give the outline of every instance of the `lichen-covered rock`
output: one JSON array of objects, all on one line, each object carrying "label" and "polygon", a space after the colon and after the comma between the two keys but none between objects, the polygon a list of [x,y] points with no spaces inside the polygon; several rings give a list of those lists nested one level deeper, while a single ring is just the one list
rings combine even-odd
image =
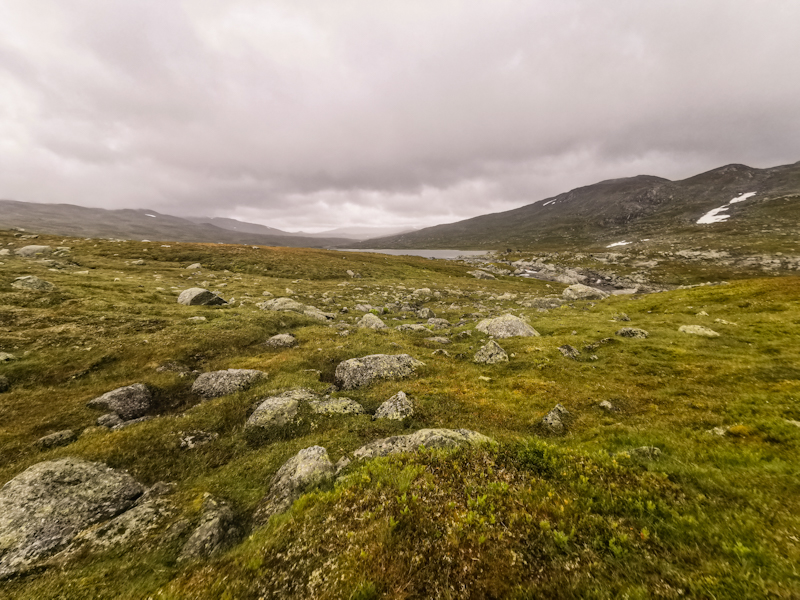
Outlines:
[{"label": "lichen-covered rock", "polygon": [[568,300],[579,300],[600,299],[604,299],[608,297],[609,293],[593,287],[578,283],[578,284],[571,285],[562,292],[562,297]]},{"label": "lichen-covered rock", "polygon": [[246,421],[244,429],[252,431],[256,430],[271,431],[286,426],[294,420],[298,413],[300,405],[300,401],[296,398],[281,396],[275,396],[264,399]]},{"label": "lichen-covered rock", "polygon": [[642,329],[629,327],[623,327],[616,332],[615,335],[622,337],[641,339],[645,339],[648,338],[649,334],[648,332]]},{"label": "lichen-covered rock", "polygon": [[122,387],[106,393],[101,396],[91,400],[87,403],[88,407],[96,409],[106,409],[114,412],[124,421],[138,418],[142,416],[151,408],[152,400],[152,395],[149,389],[143,384],[140,383]]},{"label": "lichen-covered rock", "polygon": [[721,335],[719,333],[709,328],[699,325],[684,325],[679,328],[679,332],[688,334],[701,336],[708,337],[718,337]]},{"label": "lichen-covered rock", "polygon": [[42,437],[35,442],[36,447],[42,450],[68,445],[77,439],[77,434],[72,430],[63,430]]},{"label": "lichen-covered rock", "polygon": [[267,374],[259,370],[247,369],[229,369],[225,370],[203,373],[193,382],[192,392],[208,399],[230,394],[248,389],[256,382],[267,377]]},{"label": "lichen-covered rock", "polygon": [[7,391],[11,388],[10,383],[8,379],[4,376],[0,376],[0,393],[8,392]]},{"label": "lichen-covered rock", "polygon": [[414,414],[414,404],[402,390],[380,405],[373,418],[378,419],[401,420]]},{"label": "lichen-covered rock", "polygon": [[341,414],[341,415],[358,414],[364,414],[365,411],[362,405],[351,399],[347,398],[331,398],[331,399],[319,401],[315,400],[308,402],[314,414],[330,415]]},{"label": "lichen-covered rock", "polygon": [[522,319],[511,314],[507,314],[500,317],[489,319],[485,319],[479,322],[475,329],[481,332],[499,339],[513,337],[528,337],[539,336],[538,332]]},{"label": "lichen-covered rock", "polygon": [[428,448],[455,448],[460,446],[473,445],[492,442],[491,438],[470,430],[462,429],[423,429],[411,434],[391,437],[374,441],[359,448],[352,455],[357,459],[362,460],[374,458],[402,452],[415,452],[420,445]]},{"label": "lichen-covered rock", "polygon": [[101,416],[96,420],[96,424],[101,427],[109,428],[110,429],[124,422],[116,413],[108,413]]},{"label": "lichen-covered rock", "polygon": [[297,345],[297,340],[293,334],[279,334],[269,338],[263,345],[272,348],[289,348]]},{"label": "lichen-covered rock", "polygon": [[18,249],[15,252],[16,255],[24,257],[32,257],[38,254],[42,254],[44,255],[52,253],[52,247],[45,245],[29,245]]},{"label": "lichen-covered rock", "polygon": [[277,471],[270,484],[269,492],[261,502],[254,515],[254,521],[256,525],[261,525],[267,522],[272,515],[284,512],[305,492],[331,481],[335,473],[335,468],[329,457],[325,448],[318,446],[314,446],[302,450],[289,460]]},{"label": "lichen-covered rock", "polygon": [[429,318],[426,323],[435,330],[441,329],[445,329],[451,327],[451,323],[447,319],[441,318]]},{"label": "lichen-covered rock", "polygon": [[375,315],[371,313],[366,313],[357,323],[357,327],[362,328],[366,328],[376,330],[386,329],[385,323],[381,319]]},{"label": "lichen-covered rock", "polygon": [[560,404],[557,404],[542,420],[541,422],[545,429],[554,434],[561,434],[565,432],[566,428],[565,421],[570,415],[567,409]]},{"label": "lichen-covered rock", "polygon": [[258,306],[264,310],[297,312],[302,314],[306,308],[305,305],[297,301],[287,297],[279,297],[274,299],[266,300]]},{"label": "lichen-covered rock", "polygon": [[208,558],[218,554],[234,543],[239,539],[241,532],[236,526],[233,512],[226,503],[213,497],[209,494],[204,494],[201,522],[184,545],[179,556],[178,560],[182,562],[194,559]]},{"label": "lichen-covered rock", "polygon": [[66,547],[78,533],[94,524],[111,518],[130,508],[144,491],[143,487],[126,473],[116,471],[104,465],[69,457],[33,465],[6,483],[0,490],[0,580],[26,571],[35,566],[42,560]]},{"label": "lichen-covered rock", "polygon": [[364,387],[379,379],[399,379],[411,376],[417,368],[425,365],[407,354],[393,355],[377,354],[347,360],[340,363],[336,368],[335,375],[337,383],[341,389],[348,390]]},{"label": "lichen-covered rock", "polygon": [[34,276],[23,276],[17,278],[12,282],[11,286],[18,289],[23,289],[27,290],[48,292],[54,290],[56,286],[51,283]]},{"label": "lichen-covered rock", "polygon": [[494,340],[490,340],[486,345],[482,346],[474,356],[474,362],[481,364],[497,364],[503,362],[508,362],[509,358],[508,355],[503,348],[498,345]]},{"label": "lichen-covered rock", "polygon": [[434,337],[429,337],[424,340],[428,344],[441,344],[445,345],[451,343],[451,340],[446,337],[440,336],[432,336]]},{"label": "lichen-covered rock", "polygon": [[577,359],[580,353],[576,348],[570,345],[563,345],[558,348],[562,355],[568,358]]},{"label": "lichen-covered rock", "polygon": [[422,319],[426,319],[435,318],[435,314],[430,308],[424,307],[416,311],[415,310],[415,314],[418,318]]},{"label": "lichen-covered rock", "polygon": [[395,329],[402,332],[404,331],[425,332],[430,333],[430,329],[421,324],[404,324],[396,327]]},{"label": "lichen-covered rock", "polygon": [[225,300],[207,289],[201,288],[192,288],[182,291],[177,300],[178,303],[184,305],[202,305],[207,306],[228,304]]}]

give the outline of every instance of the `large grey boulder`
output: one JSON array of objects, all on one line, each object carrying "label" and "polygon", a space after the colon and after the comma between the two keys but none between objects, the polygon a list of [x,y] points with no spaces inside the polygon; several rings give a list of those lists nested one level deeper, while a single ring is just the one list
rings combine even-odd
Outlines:
[{"label": "large grey boulder", "polygon": [[290,334],[277,334],[277,335],[270,337],[263,345],[270,348],[290,348],[297,345],[297,341],[294,335]]},{"label": "large grey boulder", "polygon": [[718,337],[721,335],[719,333],[711,329],[704,326],[698,325],[684,325],[679,328],[679,332],[706,337]]},{"label": "large grey boulder", "polygon": [[10,383],[8,379],[4,376],[0,376],[0,393],[8,392],[7,391],[11,388]]},{"label": "large grey boulder", "polygon": [[200,374],[193,384],[192,392],[208,399],[230,394],[248,389],[256,382],[267,377],[267,374],[259,370],[247,369],[228,369]]},{"label": "large grey boulder", "polygon": [[366,328],[376,330],[386,329],[386,325],[380,318],[375,315],[371,313],[366,313],[357,323],[357,327],[362,328]]},{"label": "large grey boulder", "polygon": [[564,406],[558,403],[542,420],[541,423],[544,428],[551,433],[556,434],[561,434],[565,432],[566,427],[565,422],[570,416],[570,414]]},{"label": "large grey boulder", "polygon": [[152,401],[152,394],[144,384],[139,383],[113,390],[87,402],[89,408],[110,410],[117,414],[124,422],[141,417],[150,409]]},{"label": "large grey boulder", "polygon": [[112,469],[104,465],[68,457],[33,465],[5,484],[0,490],[0,579],[22,573],[37,565],[42,560],[66,547],[78,533],[94,524],[111,518],[130,508],[144,491],[143,487],[127,474]]},{"label": "large grey boulder", "polygon": [[201,288],[190,288],[181,292],[177,300],[178,303],[184,305],[203,305],[207,306],[214,305],[219,305],[228,304],[225,300],[207,289]]},{"label": "large grey boulder", "polygon": [[481,320],[476,327],[478,331],[497,338],[522,337],[528,337],[539,336],[538,332],[522,319],[511,314],[507,314],[496,318]]},{"label": "large grey boulder", "polygon": [[211,557],[220,553],[237,541],[241,534],[240,530],[236,527],[234,515],[228,504],[204,493],[202,512],[200,523],[184,545],[178,558],[179,562]]},{"label": "large grey boulder", "polygon": [[254,521],[256,525],[261,525],[266,523],[272,515],[284,512],[291,507],[292,503],[307,491],[331,481],[335,473],[335,468],[329,457],[325,448],[318,446],[313,446],[302,450],[289,460],[277,471],[270,484],[269,492],[261,502],[254,515]]},{"label": "large grey boulder", "polygon": [[414,414],[414,404],[402,390],[380,405],[373,418],[376,419],[402,420]]},{"label": "large grey boulder", "polygon": [[55,285],[49,282],[42,280],[35,276],[23,276],[15,279],[11,284],[13,288],[35,291],[41,291],[48,292],[55,289]]},{"label": "large grey boulder", "polygon": [[38,254],[50,254],[52,251],[52,247],[45,245],[29,245],[18,249],[14,252],[19,256],[26,257],[32,257]]},{"label": "large grey boulder", "polygon": [[509,357],[502,347],[499,346],[494,340],[490,340],[487,344],[480,348],[479,350],[475,355],[473,361],[479,364],[495,364],[509,361]]},{"label": "large grey boulder", "polygon": [[377,354],[347,360],[340,363],[336,368],[335,375],[337,383],[341,389],[350,390],[370,385],[373,381],[381,379],[399,379],[411,376],[417,368],[425,365],[407,354],[393,355]]},{"label": "large grey boulder", "polygon": [[404,452],[415,452],[420,445],[429,448],[456,448],[461,446],[474,445],[492,442],[491,438],[470,430],[462,429],[423,429],[408,435],[394,436],[374,441],[359,448],[352,455],[357,459],[364,460]]},{"label": "large grey boulder", "polygon": [[351,399],[347,398],[333,398],[325,400],[315,400],[308,402],[314,414],[330,415],[347,415],[364,414],[365,411],[362,405]]},{"label": "large grey boulder", "polygon": [[603,299],[608,297],[609,293],[593,287],[578,283],[578,284],[571,285],[562,292],[562,297],[568,300],[578,300]]},{"label": "large grey boulder", "polygon": [[629,327],[623,327],[617,331],[615,335],[622,337],[641,339],[645,339],[648,338],[649,334],[648,332],[642,329]]}]

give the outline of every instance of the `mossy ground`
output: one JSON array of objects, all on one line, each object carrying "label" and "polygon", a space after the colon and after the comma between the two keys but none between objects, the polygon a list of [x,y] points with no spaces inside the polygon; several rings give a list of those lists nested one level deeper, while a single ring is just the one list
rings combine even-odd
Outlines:
[{"label": "mossy ground", "polygon": [[[469,428],[495,438],[497,446],[454,452],[422,452],[353,466],[334,488],[311,493],[219,558],[187,565],[176,564],[180,541],[81,557],[66,565],[1,584],[8,598],[618,598],[799,598],[800,465],[800,403],[800,278],[795,276],[737,279],[725,271],[726,285],[576,303],[542,313],[490,295],[547,295],[565,286],[524,279],[475,280],[458,264],[416,258],[295,249],[42,238],[33,242],[72,247],[61,270],[35,260],[0,256],[0,348],[19,359],[0,366],[13,388],[0,396],[0,483],[42,460],[71,454],[127,470],[144,483],[176,481],[175,503],[186,518],[197,516],[204,491],[229,501],[244,527],[278,467],[300,449],[319,443],[334,460],[373,439],[427,427]],[[401,389],[417,401],[417,415],[403,423],[374,421],[368,416],[319,418],[296,437],[260,445],[249,442],[242,427],[253,403],[269,392],[298,387],[326,390],[338,361],[367,354],[405,352],[427,363],[416,378],[339,394],[359,401],[370,411]],[[290,287],[298,300],[331,311],[349,307],[337,320],[354,324],[356,303],[384,304],[423,286],[443,294],[423,304],[454,323],[471,313],[500,314],[510,310],[528,317],[542,337],[500,340],[511,361],[488,367],[470,361],[486,337],[474,330],[475,318],[449,332],[473,331],[444,347],[451,356],[435,355],[424,334],[350,329],[349,336],[298,314],[257,309],[263,290],[282,297]],[[40,452],[31,444],[43,435],[66,428],[84,430],[99,416],[84,403],[105,391],[136,382],[148,383],[158,396],[157,419],[117,432],[95,431],[66,447]],[[155,369],[169,362],[195,369],[256,368],[270,373],[268,379],[248,391],[202,403],[190,393],[192,377]],[[233,307],[186,307],[175,303],[178,291],[198,285],[221,291]],[[543,437],[537,422],[558,402],[575,416],[565,437]],[[30,273],[57,285],[54,293],[24,292],[9,287],[13,278]],[[218,432],[218,440],[193,450],[179,448],[180,431]],[[272,351],[260,343],[283,331],[297,335],[298,348]],[[651,462],[616,454],[645,444],[660,447],[662,459]],[[722,334],[714,340],[678,333],[683,324],[705,324]],[[716,276],[682,264],[672,276],[689,282]],[[623,325],[647,329],[649,339],[623,339],[613,335]],[[408,312],[381,316],[389,326],[417,321]],[[563,357],[557,348],[567,343],[582,351],[577,361]],[[9,232],[0,232],[0,244],[25,244]],[[605,399],[620,409],[610,414],[597,406]],[[200,275],[184,268],[195,261],[203,264]],[[724,437],[708,433],[714,427],[731,428]],[[583,348],[606,337],[614,340],[591,349]],[[361,273],[362,279],[348,279],[346,269]],[[631,323],[612,320],[624,311]]]}]

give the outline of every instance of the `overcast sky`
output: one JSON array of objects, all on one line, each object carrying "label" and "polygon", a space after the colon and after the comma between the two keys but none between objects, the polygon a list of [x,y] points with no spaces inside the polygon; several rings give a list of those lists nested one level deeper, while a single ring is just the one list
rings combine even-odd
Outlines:
[{"label": "overcast sky", "polygon": [[291,230],[313,231],[346,225],[426,226],[516,207],[599,180],[647,173],[677,179],[732,162],[764,167],[800,161],[800,3],[796,0],[318,0],[1,0],[0,5],[0,198],[112,208],[148,208],[176,215],[228,216]]}]

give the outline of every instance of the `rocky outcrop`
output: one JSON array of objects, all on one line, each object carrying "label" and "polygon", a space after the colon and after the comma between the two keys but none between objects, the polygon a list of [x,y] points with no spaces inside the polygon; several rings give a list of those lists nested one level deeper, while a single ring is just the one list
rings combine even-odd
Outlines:
[{"label": "rocky outcrop", "polygon": [[182,291],[177,300],[178,303],[184,305],[202,305],[207,306],[228,304],[225,300],[207,289],[199,288],[192,288]]},{"label": "rocky outcrop", "polygon": [[718,337],[721,335],[719,333],[711,329],[704,326],[698,325],[685,325],[680,327],[679,328],[679,332],[694,335],[706,337]]},{"label": "rocky outcrop", "polygon": [[141,417],[151,408],[152,400],[152,395],[150,391],[144,384],[139,383],[113,390],[88,402],[86,406],[96,409],[103,409],[112,411],[118,415],[123,422]]},{"label": "rocky outcrop", "polygon": [[580,300],[603,299],[608,297],[610,293],[608,293],[596,288],[581,284],[574,284],[565,289],[562,293],[562,297],[568,300]]},{"label": "rocky outcrop", "polygon": [[494,340],[490,340],[487,344],[480,348],[478,352],[475,355],[473,361],[479,364],[495,364],[509,361],[508,355],[503,348],[498,345]]},{"label": "rocky outcrop", "polygon": [[25,290],[47,292],[52,291],[56,288],[52,283],[42,280],[35,276],[23,276],[15,279],[11,284],[12,287]]},{"label": "rocky outcrop", "polygon": [[279,334],[269,338],[263,345],[270,348],[290,348],[297,345],[297,341],[294,335],[290,334]]},{"label": "rocky outcrop", "polygon": [[349,390],[364,387],[379,379],[401,379],[413,375],[416,370],[425,364],[407,354],[393,355],[377,354],[347,360],[338,364],[335,373],[335,378],[340,389]]},{"label": "rocky outcrop", "polygon": [[618,330],[615,335],[628,338],[644,339],[648,338],[649,334],[647,331],[637,328],[625,327]]},{"label": "rocky outcrop", "polygon": [[196,379],[192,387],[192,392],[208,399],[226,395],[245,390],[252,386],[255,382],[267,378],[267,374],[259,370],[247,369],[229,369],[225,370],[203,373]]},{"label": "rocky outcrop", "polygon": [[492,442],[491,438],[470,430],[462,429],[423,429],[411,434],[386,438],[374,441],[359,448],[352,454],[356,459],[365,460],[402,452],[411,452],[416,451],[418,447],[423,446],[427,448],[456,448],[461,446],[482,444]]},{"label": "rocky outcrop", "polygon": [[110,519],[130,508],[144,491],[143,487],[126,473],[116,471],[104,465],[75,458],[63,458],[36,464],[16,476],[0,489],[0,580],[26,571],[36,566],[40,561],[65,548],[79,532],[96,523]]},{"label": "rocky outcrop", "polygon": [[236,526],[233,512],[227,504],[206,493],[204,494],[202,512],[200,523],[184,545],[178,558],[179,562],[211,557],[217,555],[232,545],[239,539],[241,532]]},{"label": "rocky outcrop", "polygon": [[284,512],[304,493],[319,486],[332,481],[335,473],[335,468],[329,457],[325,448],[318,446],[314,446],[302,450],[289,460],[277,471],[270,484],[269,492],[261,502],[254,515],[254,522],[256,526],[265,524],[272,515]]},{"label": "rocky outcrop", "polygon": [[366,328],[376,330],[386,329],[386,325],[380,318],[375,315],[371,313],[366,313],[357,323],[357,327],[362,328]]},{"label": "rocky outcrop", "polygon": [[539,333],[535,330],[522,319],[511,314],[507,314],[496,318],[481,320],[475,328],[481,332],[499,339],[513,337],[528,337],[539,336]]},{"label": "rocky outcrop", "polygon": [[402,390],[380,405],[373,418],[376,419],[402,420],[414,414],[414,404]]}]

